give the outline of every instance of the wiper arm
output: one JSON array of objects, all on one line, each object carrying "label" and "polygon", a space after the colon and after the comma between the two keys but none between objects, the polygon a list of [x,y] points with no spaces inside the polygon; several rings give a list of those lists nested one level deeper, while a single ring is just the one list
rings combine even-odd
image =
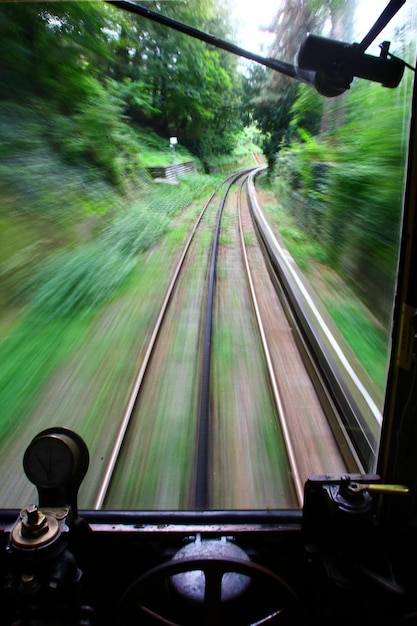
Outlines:
[{"label": "wiper arm", "polygon": [[[299,69],[295,65],[282,61],[262,56],[249,51],[236,45],[174,19],[129,0],[108,0],[108,4],[114,5],[124,10],[144,17],[214,46],[241,57],[246,58],[290,77],[302,80]],[[305,74],[305,82],[311,82],[313,77],[310,72],[305,72],[301,71],[301,75]]]}]

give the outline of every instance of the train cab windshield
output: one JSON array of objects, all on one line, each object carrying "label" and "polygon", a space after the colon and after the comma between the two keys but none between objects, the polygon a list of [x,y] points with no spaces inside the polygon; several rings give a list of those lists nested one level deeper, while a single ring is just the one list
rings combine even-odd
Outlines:
[{"label": "train cab windshield", "polygon": [[[37,434],[54,427],[74,430],[86,443],[92,468],[79,494],[82,508],[166,510],[215,509],[288,509],[302,507],[304,483],[310,474],[376,473],[390,359],[410,127],[416,23],[416,3],[322,2],[264,2],[259,13],[251,2],[219,3],[213,0],[203,5],[185,2],[112,2],[2,3],[1,133],[2,137],[2,307],[1,462],[4,479],[0,506],[16,508],[35,491],[21,470],[22,453]],[[49,473],[48,443],[29,463],[29,472]],[[402,366],[411,369],[411,351],[401,351]],[[208,41],[197,41],[194,30],[207,35]]]},{"label": "train cab windshield", "polygon": [[415,72],[417,33],[417,0],[210,0],[28,1],[0,2],[0,602],[4,626],[73,626],[305,624],[352,626],[416,624],[417,408],[417,289]]}]

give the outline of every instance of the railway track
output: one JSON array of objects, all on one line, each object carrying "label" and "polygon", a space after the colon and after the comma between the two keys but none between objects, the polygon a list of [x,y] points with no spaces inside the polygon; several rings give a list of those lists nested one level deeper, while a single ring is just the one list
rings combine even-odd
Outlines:
[{"label": "railway track", "polygon": [[310,473],[338,473],[355,469],[346,464],[299,353],[285,312],[267,275],[266,265],[258,244],[246,193],[249,171],[229,179],[206,203],[188,239],[167,292],[105,468],[93,508],[175,509],[292,508],[302,504],[304,482]]}]

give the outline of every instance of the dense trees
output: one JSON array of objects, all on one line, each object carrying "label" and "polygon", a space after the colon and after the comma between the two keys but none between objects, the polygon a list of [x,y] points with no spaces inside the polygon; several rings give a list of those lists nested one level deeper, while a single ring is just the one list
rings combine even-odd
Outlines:
[{"label": "dense trees", "polygon": [[[125,84],[129,115],[138,121],[150,123],[162,133],[176,135],[206,163],[211,154],[230,150],[234,131],[240,126],[238,105],[239,83],[235,59],[225,53],[198,43],[186,36],[149,21],[142,22],[139,31],[136,19],[134,24],[125,25],[118,43],[118,63],[114,74]],[[210,31],[213,27],[218,36],[228,36],[227,2],[220,7],[212,0],[201,3],[190,3],[174,2],[164,4],[164,13],[186,23]]]},{"label": "dense trees", "polygon": [[[0,98],[9,100],[25,98],[47,99],[50,112],[57,110],[63,115],[61,130],[56,133],[67,156],[81,157],[106,169],[111,180],[117,184],[126,173],[128,153],[132,149],[131,133],[126,123],[126,115],[134,122],[148,125],[163,135],[175,134],[206,163],[212,154],[228,152],[233,146],[232,135],[241,124],[238,115],[239,82],[234,58],[148,20],[129,15],[101,2],[58,2],[54,3],[5,3],[0,7],[1,61]],[[196,3],[170,2],[164,4],[164,12],[207,30],[214,24],[218,34],[226,36],[229,28],[227,6],[212,0]],[[159,3],[149,2],[151,8],[158,8]],[[112,148],[107,140],[110,135]]]},{"label": "dense trees", "polygon": [[[232,150],[236,139],[235,129],[242,125],[237,114],[240,84],[236,77],[236,59],[152,22],[124,12],[101,2],[0,3],[0,188],[2,196],[0,223],[4,239],[0,248],[1,312],[13,306],[20,310],[31,302],[48,317],[63,311],[85,310],[115,293],[130,274],[138,255],[165,233],[171,217],[160,188],[157,210],[147,208],[151,191],[144,161],[166,145],[165,162],[173,160],[167,137],[179,135],[179,157],[187,145],[207,166],[213,156]],[[163,9],[179,19],[227,36],[229,21],[226,4],[208,0],[193,5],[181,1],[165,3]],[[186,181],[180,190],[170,189],[169,205],[182,206],[193,199],[204,182],[199,179],[191,194]],[[151,2],[152,7],[160,11],[159,3]]]}]

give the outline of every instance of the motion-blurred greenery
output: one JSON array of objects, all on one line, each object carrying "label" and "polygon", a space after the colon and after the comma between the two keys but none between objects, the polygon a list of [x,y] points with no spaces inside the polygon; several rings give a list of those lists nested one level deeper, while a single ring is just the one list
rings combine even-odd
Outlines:
[{"label": "motion-blurred greenery", "polygon": [[384,89],[372,83],[358,82],[353,85],[348,98],[343,98],[333,105],[333,115],[341,120],[335,129],[313,136],[303,128],[297,128],[297,136],[288,147],[280,150],[274,187],[276,196],[292,215],[298,226],[312,242],[318,242],[328,257],[328,264],[342,276],[389,332],[399,241],[408,119],[404,117],[405,103],[410,100],[411,81],[406,81],[398,91]]},{"label": "motion-blurred greenery", "polygon": [[[0,323],[1,343],[0,402],[5,431],[20,416],[60,358],[80,344],[94,314],[125,291],[147,251],[166,235],[181,244],[185,226],[172,230],[175,219],[198,196],[204,197],[217,181],[200,174],[187,177],[177,186],[152,186],[146,167],[173,162],[168,136],[179,134],[178,161],[194,159],[198,167],[220,171],[254,164],[251,154],[262,141],[271,148],[271,162],[279,155],[273,187],[280,204],[276,214],[288,247],[306,273],[328,265],[355,290],[329,308],[382,389],[394,283],[405,155],[411,80],[405,79],[398,90],[384,90],[380,85],[356,82],[346,96],[329,103],[305,85],[275,90],[275,98],[256,101],[256,87],[265,88],[265,73],[250,85],[236,70],[236,63],[225,53],[202,47],[153,23],[145,32],[136,20],[103,3],[21,3],[0,3],[0,189],[2,200],[0,207]],[[224,35],[229,27],[225,3],[209,0],[203,3],[164,3],[164,10],[204,29],[214,22]],[[252,123],[255,108],[265,122],[264,137]],[[372,314],[351,304],[356,296],[362,299]],[[282,206],[292,218],[291,224],[284,220]]]},{"label": "motion-blurred greenery", "polygon": [[[91,240],[76,242],[51,250],[48,255],[30,255],[27,259],[21,250],[20,260],[26,258],[26,263],[8,270],[14,277],[14,290],[7,307],[3,304],[3,339],[0,343],[0,359],[2,363],[0,374],[0,403],[3,408],[0,418],[0,433],[2,438],[16,426],[50,374],[63,356],[67,358],[81,345],[90,326],[103,307],[122,295],[145,262],[144,254],[166,234],[167,245],[181,246],[187,231],[181,228],[177,238],[176,218],[194,199],[208,195],[219,181],[215,178],[196,174],[183,179],[180,186],[160,185],[149,189],[142,199],[137,199],[127,208],[119,209],[112,217],[108,215]],[[16,275],[20,276],[20,289],[16,292]],[[14,309],[15,315],[9,319]]]}]

